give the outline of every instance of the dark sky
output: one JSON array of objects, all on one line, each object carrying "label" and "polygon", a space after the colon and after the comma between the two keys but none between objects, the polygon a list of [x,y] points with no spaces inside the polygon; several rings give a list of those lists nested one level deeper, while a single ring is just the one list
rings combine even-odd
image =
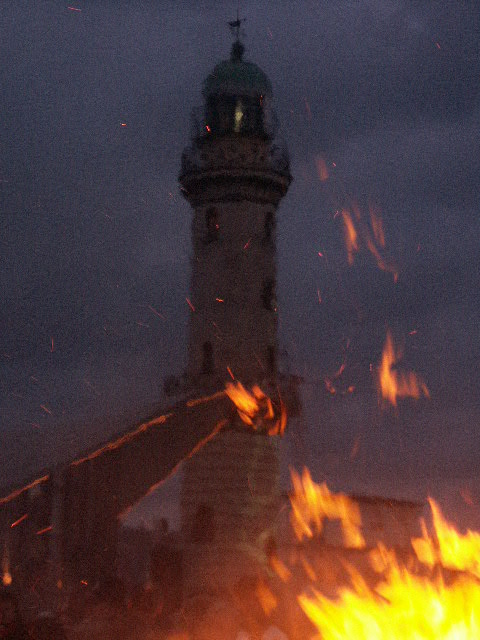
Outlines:
[{"label": "dark sky", "polygon": [[[271,78],[277,111],[291,155],[294,181],[278,213],[280,339],[291,370],[303,376],[304,414],[290,437],[290,462],[309,465],[335,487],[412,496],[446,485],[480,500],[480,487],[476,483],[480,452],[480,395],[478,379],[480,290],[479,247],[480,116],[479,7],[475,1],[397,1],[393,0],[269,2],[244,2],[246,57],[260,65]],[[218,61],[228,56],[231,39],[225,23],[236,15],[236,2],[88,1],[18,0],[1,5],[0,127],[1,280],[0,389],[1,415],[0,485],[9,484],[95,444],[162,400],[163,378],[182,371],[186,357],[191,213],[177,185],[181,151],[188,142],[190,109],[201,103],[201,81]],[[380,412],[370,366],[379,360],[388,326],[404,349],[403,367],[420,372],[431,391],[431,401],[402,401],[397,411]],[[382,214],[389,257],[400,266],[397,285],[364,250],[348,266],[339,209],[357,207],[365,217],[372,205]],[[331,397],[322,381],[345,361],[346,367]],[[318,162],[326,162],[330,178],[319,181]]]}]

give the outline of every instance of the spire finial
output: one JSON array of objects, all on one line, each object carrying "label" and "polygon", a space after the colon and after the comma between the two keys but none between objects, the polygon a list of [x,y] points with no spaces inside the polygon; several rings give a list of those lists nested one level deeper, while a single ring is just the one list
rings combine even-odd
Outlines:
[{"label": "spire finial", "polygon": [[231,57],[231,61],[241,61],[244,51],[244,45],[240,42],[241,29],[241,25],[246,19],[240,19],[239,14],[239,0],[238,0],[237,5],[237,15],[236,20],[228,22],[231,32],[234,36],[235,40],[232,46]]}]

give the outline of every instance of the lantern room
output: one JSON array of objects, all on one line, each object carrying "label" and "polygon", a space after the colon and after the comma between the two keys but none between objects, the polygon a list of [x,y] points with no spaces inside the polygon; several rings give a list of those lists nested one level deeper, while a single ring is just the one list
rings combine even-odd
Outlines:
[{"label": "lantern room", "polygon": [[262,70],[256,64],[243,60],[244,46],[238,39],[232,46],[230,59],[218,64],[204,82],[202,94],[205,100],[203,124],[201,137],[230,135],[251,136],[265,138],[272,138],[274,134],[274,118],[271,106],[272,92],[270,81]]}]

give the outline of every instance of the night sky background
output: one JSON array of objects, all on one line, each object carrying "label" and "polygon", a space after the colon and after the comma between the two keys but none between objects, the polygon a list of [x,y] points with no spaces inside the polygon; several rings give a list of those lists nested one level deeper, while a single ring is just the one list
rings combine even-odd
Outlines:
[{"label": "night sky background", "polygon": [[[465,521],[479,520],[480,487],[479,290],[480,9],[476,1],[271,1],[241,2],[247,58],[260,65],[272,81],[276,109],[291,156],[292,185],[278,212],[278,279],[280,363],[302,377],[303,417],[292,422],[285,462],[310,466],[314,477],[338,489],[420,499],[430,492],[444,498]],[[89,1],[18,0],[1,4],[0,85],[0,281],[1,285],[0,334],[0,486],[11,485],[100,442],[163,402],[163,379],[182,372],[186,361],[191,214],[177,187],[181,152],[189,140],[191,108],[201,104],[201,82],[217,62],[228,57],[231,39],[226,23],[236,16],[236,1]],[[396,410],[380,410],[373,375],[389,328],[404,351],[403,368],[419,372],[430,390],[431,400],[403,400]],[[386,253],[399,267],[398,282],[379,268],[371,254],[362,249],[352,266],[347,263],[340,209],[356,207],[367,221],[370,206],[382,215],[386,236]],[[346,366],[331,395],[324,384],[344,362]]]}]

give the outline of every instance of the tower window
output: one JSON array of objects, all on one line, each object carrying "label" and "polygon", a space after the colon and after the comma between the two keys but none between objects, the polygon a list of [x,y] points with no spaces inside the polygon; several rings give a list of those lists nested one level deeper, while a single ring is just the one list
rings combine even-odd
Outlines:
[{"label": "tower window", "polygon": [[203,342],[203,351],[202,374],[212,374],[214,371],[213,347],[211,341]]},{"label": "tower window", "polygon": [[276,311],[276,302],[274,292],[274,280],[268,280],[264,282],[261,296],[262,302],[264,308],[270,311]]},{"label": "tower window", "polygon": [[212,207],[207,209],[205,216],[206,230],[206,242],[213,242],[218,240],[219,234],[219,228],[218,213],[216,209]]},{"label": "tower window", "polygon": [[234,117],[234,131],[235,133],[239,133],[242,127],[242,120],[244,113],[243,114],[242,102],[239,100],[237,100]]},{"label": "tower window", "polygon": [[263,99],[258,96],[251,96],[215,95],[208,97],[206,107],[206,121],[208,124],[207,134],[219,135],[238,134],[251,134],[265,136],[263,124]]},{"label": "tower window", "polygon": [[265,217],[264,226],[264,241],[267,243],[272,242],[275,228],[275,217],[273,211],[268,211]]},{"label": "tower window", "polygon": [[197,510],[193,520],[191,532],[191,541],[195,543],[209,543],[213,540],[215,533],[214,511],[210,505],[201,502]]},{"label": "tower window", "polygon": [[267,364],[268,372],[271,374],[275,374],[276,370],[276,350],[274,346],[271,345],[267,347]]}]

